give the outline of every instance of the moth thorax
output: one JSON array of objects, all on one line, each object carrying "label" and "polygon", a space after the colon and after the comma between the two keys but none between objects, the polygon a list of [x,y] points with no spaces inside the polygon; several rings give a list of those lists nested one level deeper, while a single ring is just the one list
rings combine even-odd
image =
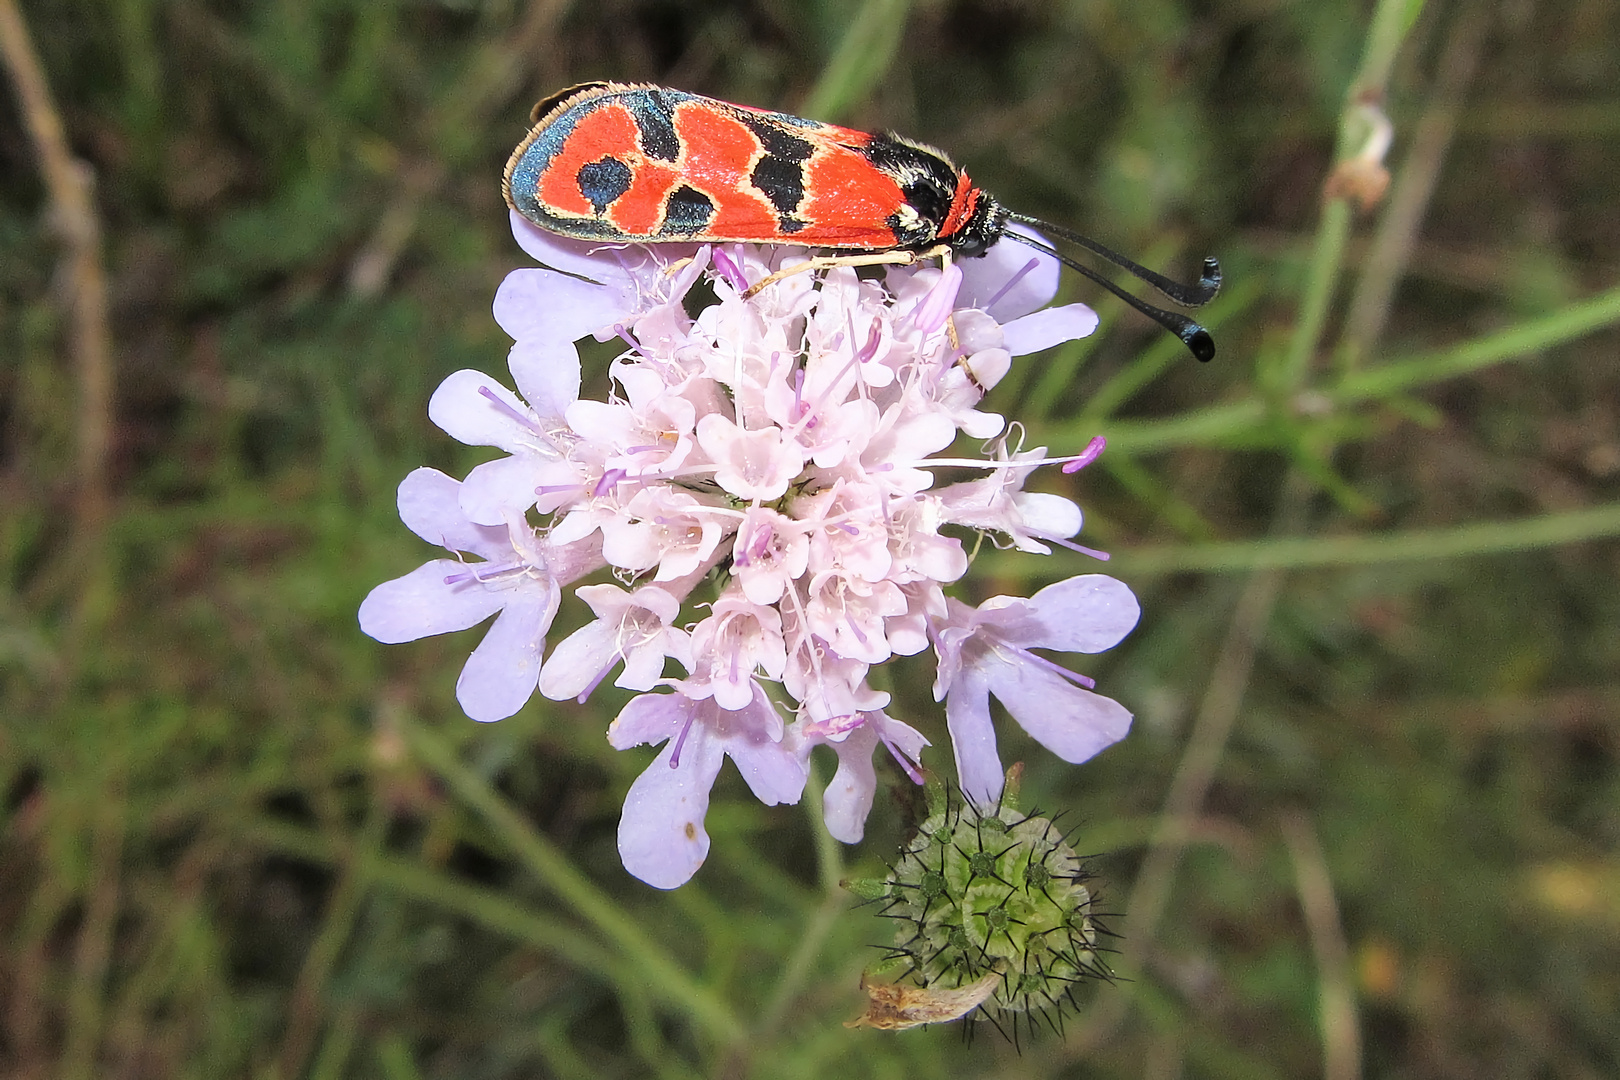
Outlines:
[{"label": "moth thorax", "polygon": [[966,221],[952,235],[945,239],[953,255],[959,258],[974,258],[980,256],[1004,234],[1007,221],[1006,211],[990,196],[980,190],[977,202]]}]

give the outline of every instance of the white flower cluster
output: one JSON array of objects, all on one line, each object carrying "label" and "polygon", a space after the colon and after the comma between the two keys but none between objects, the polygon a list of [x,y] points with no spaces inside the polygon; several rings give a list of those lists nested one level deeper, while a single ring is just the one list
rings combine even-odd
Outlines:
[{"label": "white flower cluster", "polygon": [[[1016,356],[1092,332],[1097,317],[1081,305],[1045,308],[1056,289],[1057,264],[1007,243],[964,265],[898,268],[865,280],[848,267],[787,277],[749,298],[748,287],[805,255],[790,248],[602,249],[558,239],[513,218],[519,242],[550,268],[514,271],[496,296],[495,317],[516,340],[509,362],[522,398],[476,371],[453,374],[432,398],[429,415],[453,437],[507,452],[458,481],[420,469],[400,486],[400,514],[413,531],[455,554],[377,588],[360,611],[363,629],[383,641],[402,641],[500,616],[465,668],[457,692],[470,717],[491,721],[513,714],[533,694],[582,700],[622,662],[615,685],[639,692],[608,731],[616,748],[668,741],[628,796],[619,842],[627,868],[652,884],[670,888],[690,878],[708,851],[702,823],[710,786],[728,755],[767,804],[799,798],[813,745],[833,745],[841,765],[825,796],[829,828],[848,843],[860,839],[875,784],[870,754],[883,743],[912,776],[926,738],[883,712],[889,697],[867,684],[871,666],[934,646],[963,788],[974,799],[994,799],[1002,779],[987,702],[994,691],[1035,736],[1069,760],[1080,760],[1125,734],[1130,714],[1028,647],[1107,649],[1135,625],[1136,601],[1121,583],[1095,575],[1071,579],[1028,599],[999,597],[978,609],[947,599],[942,588],[968,570],[962,538],[940,531],[954,524],[1035,553],[1078,532],[1082,515],[1069,499],[1021,490],[1046,451],[1008,451],[1004,418],[977,407]],[[576,340],[590,334],[627,343],[609,371],[616,390],[607,401],[582,400]],[[597,617],[541,656],[562,587],[605,566],[619,581],[576,589]],[[934,466],[981,468],[984,477],[934,489]],[[986,457],[938,458],[961,434],[989,443]],[[715,301],[690,314],[687,294],[705,273]],[[789,725],[761,683],[779,686],[795,715]],[[1012,702],[1027,696],[1038,717],[1027,719]],[[665,678],[666,660],[675,659],[685,677]],[[1101,446],[1057,462],[1084,464]],[[718,594],[691,595],[712,578]]]}]

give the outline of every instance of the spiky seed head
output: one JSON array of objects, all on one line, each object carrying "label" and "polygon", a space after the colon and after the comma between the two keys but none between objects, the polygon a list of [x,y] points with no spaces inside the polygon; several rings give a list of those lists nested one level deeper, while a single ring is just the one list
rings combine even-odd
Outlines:
[{"label": "spiky seed head", "polygon": [[1098,931],[1091,918],[1091,895],[1085,883],[1089,876],[1081,861],[1048,818],[1020,813],[1008,801],[984,807],[931,792],[930,812],[885,879],[888,916],[897,920],[896,941],[904,945],[900,976],[930,990],[947,991],[980,983],[991,973],[1001,977],[981,1008],[1018,1013],[1062,1007],[1074,982],[1108,972],[1095,950]]}]

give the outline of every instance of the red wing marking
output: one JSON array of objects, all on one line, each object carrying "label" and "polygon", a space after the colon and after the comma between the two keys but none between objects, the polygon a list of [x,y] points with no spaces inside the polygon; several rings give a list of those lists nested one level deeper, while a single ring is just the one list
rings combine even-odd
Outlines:
[{"label": "red wing marking", "polygon": [[773,206],[751,183],[751,172],[765,150],[749,127],[714,108],[684,102],[675,111],[675,128],[682,144],[682,179],[714,201],[715,213],[697,239],[728,238],[742,236],[767,240],[779,236],[779,222]]},{"label": "red wing marking", "polygon": [[626,149],[637,146],[638,129],[632,114],[622,104],[609,103],[593,109],[580,118],[574,129],[540,178],[538,196],[540,202],[561,212],[589,217],[594,217],[594,208],[581,191],[577,176],[581,168],[606,156],[623,157]]},{"label": "red wing marking", "polygon": [[607,218],[615,226],[633,237],[656,237],[663,215],[665,200],[681,178],[678,164],[645,159],[638,151],[627,154],[621,149],[620,158],[629,158],[632,175],[630,187],[608,207]]},{"label": "red wing marking", "polygon": [[896,237],[886,222],[906,201],[898,184],[861,155],[835,143],[821,146],[805,167],[805,197],[798,212],[808,226],[793,236],[794,242],[846,247],[883,248],[893,246]]}]

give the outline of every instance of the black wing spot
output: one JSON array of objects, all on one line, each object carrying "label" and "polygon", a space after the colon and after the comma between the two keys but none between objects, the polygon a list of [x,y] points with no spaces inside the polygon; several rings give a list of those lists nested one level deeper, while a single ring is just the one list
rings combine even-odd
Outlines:
[{"label": "black wing spot", "polygon": [[790,214],[802,203],[804,194],[803,167],[800,162],[773,155],[767,154],[758,161],[750,176],[752,185],[766,196],[783,218]]},{"label": "black wing spot", "polygon": [[755,114],[742,112],[736,117],[755,134],[768,156],[777,157],[793,162],[807,161],[814,154],[814,146],[808,141],[784,130],[777,124]]},{"label": "black wing spot", "polygon": [[667,198],[663,227],[664,231],[677,234],[694,234],[704,229],[712,218],[715,210],[714,204],[709,197],[689,186],[684,185],[673,190]]},{"label": "black wing spot", "polygon": [[605,157],[596,161],[581,166],[576,177],[579,188],[584,197],[591,202],[596,212],[600,214],[629,188],[632,180],[632,172],[628,165],[614,157]]},{"label": "black wing spot", "polygon": [[648,158],[672,162],[679,158],[680,142],[673,124],[673,110],[663,94],[653,88],[628,96],[627,102],[640,132],[640,147]]}]

